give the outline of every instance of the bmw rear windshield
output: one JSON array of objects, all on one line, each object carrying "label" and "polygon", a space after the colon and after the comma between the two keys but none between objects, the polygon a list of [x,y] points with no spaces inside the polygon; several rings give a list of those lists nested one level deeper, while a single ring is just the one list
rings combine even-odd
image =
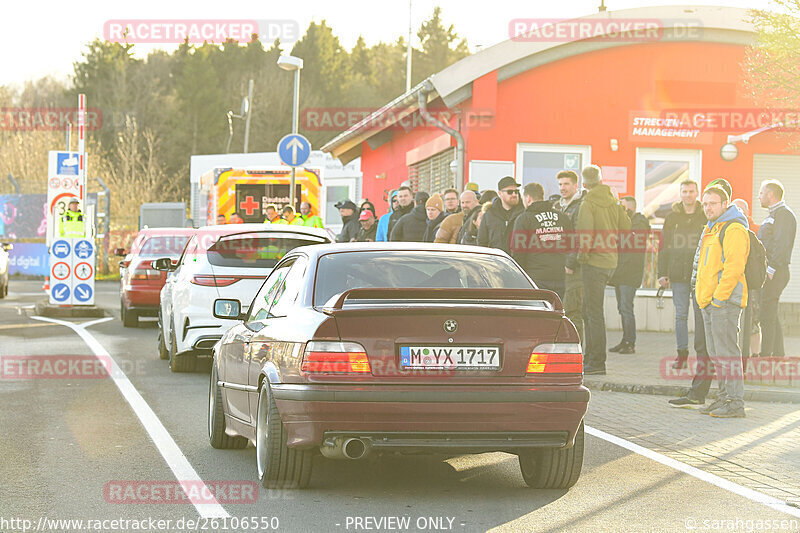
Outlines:
[{"label": "bmw rear windshield", "polygon": [[301,246],[327,243],[325,239],[311,235],[244,234],[222,237],[207,250],[208,259],[209,263],[215,266],[253,268],[271,268],[290,251]]},{"label": "bmw rear windshield", "polygon": [[319,259],[314,292],[314,305],[324,305],[332,296],[353,288],[486,288],[530,289],[534,288],[519,267],[510,259],[496,255],[458,252],[416,251],[389,251],[385,250],[326,254]]}]

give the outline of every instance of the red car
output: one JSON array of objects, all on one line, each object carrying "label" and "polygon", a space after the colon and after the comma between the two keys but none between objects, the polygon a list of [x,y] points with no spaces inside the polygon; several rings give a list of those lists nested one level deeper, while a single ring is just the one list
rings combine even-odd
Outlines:
[{"label": "red car", "polygon": [[163,257],[179,258],[188,239],[197,231],[192,228],[146,228],[139,231],[128,252],[121,248],[115,249],[115,255],[124,256],[120,263],[120,305],[121,319],[125,327],[137,327],[139,316],[158,316],[161,288],[165,285],[167,273],[152,269],[150,263],[155,259]]},{"label": "red car", "polygon": [[358,459],[375,452],[438,453],[454,454],[502,451],[518,455],[523,477],[532,488],[568,488],[580,477],[584,440],[583,421],[590,395],[582,383],[583,364],[578,335],[555,293],[537,289],[525,272],[503,251],[487,248],[419,243],[352,243],[308,246],[292,251],[275,266],[243,316],[239,300],[215,300],[214,316],[243,320],[226,332],[214,349],[210,382],[208,429],[211,445],[216,448],[244,448],[249,441],[255,444],[259,479],[265,487],[304,487],[310,482],[312,455],[318,451],[328,458]]}]

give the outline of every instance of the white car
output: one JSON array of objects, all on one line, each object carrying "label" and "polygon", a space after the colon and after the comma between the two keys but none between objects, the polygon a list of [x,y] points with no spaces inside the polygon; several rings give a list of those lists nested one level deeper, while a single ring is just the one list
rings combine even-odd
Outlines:
[{"label": "white car", "polygon": [[9,243],[3,243],[0,247],[0,298],[4,298],[8,294],[9,280],[9,250],[13,249],[13,244]]},{"label": "white car", "polygon": [[249,303],[277,262],[289,251],[299,246],[332,242],[330,235],[325,229],[288,225],[234,224],[200,228],[188,241],[176,265],[168,257],[153,261],[152,266],[158,270],[170,272],[160,295],[161,316],[159,354],[162,359],[169,359],[172,372],[193,371],[198,356],[210,356],[213,347],[225,331],[238,321],[215,318],[211,311],[211,304],[216,298],[235,299]]}]

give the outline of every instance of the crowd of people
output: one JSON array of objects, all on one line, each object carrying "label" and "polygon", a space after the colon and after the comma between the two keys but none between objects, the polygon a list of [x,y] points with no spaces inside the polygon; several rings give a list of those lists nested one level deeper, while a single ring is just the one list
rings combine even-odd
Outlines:
[{"label": "crowd of people", "polygon": [[[652,247],[650,224],[631,195],[620,198],[603,182],[601,168],[591,164],[582,170],[582,187],[577,172],[565,169],[556,175],[560,194],[545,198],[544,185],[534,182],[522,186],[510,175],[499,180],[496,190],[479,191],[475,183],[469,183],[461,193],[452,188],[431,195],[404,185],[388,194],[389,211],[378,219],[373,203],[366,201],[359,206],[348,199],[336,204],[344,224],[337,242],[396,241],[462,244],[499,248],[509,253],[541,288],[554,291],[561,297],[567,317],[575,324],[584,349],[584,373],[605,375],[607,351],[634,355],[636,342],[635,296],[643,281],[647,245]],[[778,314],[778,301],[789,280],[789,263],[796,234],[796,216],[783,200],[784,188],[778,180],[768,180],[761,184],[758,201],[770,213],[759,228],[754,224],[746,200],[733,198],[731,185],[724,178],[710,182],[701,195],[698,183],[690,179],[680,183],[680,197],[664,220],[657,262],[658,285],[664,289],[671,288],[675,310],[675,332],[677,355],[672,368],[681,369],[688,365],[689,347],[688,316],[691,307],[694,318],[694,346],[698,361],[690,394],[670,401],[673,406],[702,405],[715,376],[720,390],[717,400],[699,411],[717,417],[744,417],[743,377],[748,357],[785,357],[782,332]],[[622,325],[622,338],[616,345],[607,349],[604,303],[606,285],[613,285]]]}]

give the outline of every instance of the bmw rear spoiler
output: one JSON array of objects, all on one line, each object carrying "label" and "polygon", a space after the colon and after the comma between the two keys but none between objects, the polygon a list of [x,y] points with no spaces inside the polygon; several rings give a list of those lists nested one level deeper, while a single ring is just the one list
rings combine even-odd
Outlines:
[{"label": "bmw rear spoiler", "polygon": [[446,307],[463,305],[476,306],[487,308],[511,310],[512,309],[530,311],[534,310],[563,313],[563,305],[558,295],[551,291],[539,289],[456,288],[358,288],[345,291],[331,298],[321,310],[325,313],[331,315],[345,310],[346,306],[354,310],[358,309],[373,308]]}]

